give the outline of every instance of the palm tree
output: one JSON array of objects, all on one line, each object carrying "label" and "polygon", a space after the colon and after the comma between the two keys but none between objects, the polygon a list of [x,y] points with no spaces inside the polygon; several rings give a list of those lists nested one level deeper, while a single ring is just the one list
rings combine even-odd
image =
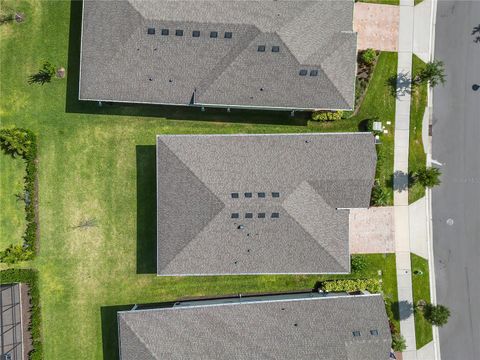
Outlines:
[{"label": "palm tree", "polygon": [[440,83],[443,84],[446,82],[445,77],[443,63],[444,62],[435,60],[434,61],[427,63],[423,69],[414,77],[413,82],[414,85],[429,83],[430,87],[434,87]]},{"label": "palm tree", "polygon": [[441,183],[440,178],[439,178],[441,174],[440,170],[438,168],[430,167],[424,167],[419,169],[413,174],[413,178],[414,182],[419,182],[422,186],[426,187],[431,188]]}]

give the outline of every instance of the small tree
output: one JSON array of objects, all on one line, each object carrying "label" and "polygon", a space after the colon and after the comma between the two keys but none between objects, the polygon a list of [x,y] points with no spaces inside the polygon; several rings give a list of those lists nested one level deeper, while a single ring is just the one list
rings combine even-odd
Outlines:
[{"label": "small tree", "polygon": [[45,83],[50,82],[52,78],[55,74],[56,70],[55,66],[53,65],[49,62],[45,62],[42,68],[37,72],[39,73],[34,74],[29,77],[29,82],[30,84],[35,83],[43,85]]},{"label": "small tree", "polygon": [[446,307],[442,305],[438,305],[426,304],[423,309],[423,314],[426,321],[433,325],[441,327],[447,323],[450,315],[450,310]]},{"label": "small tree", "polygon": [[23,157],[27,155],[31,144],[31,141],[28,133],[24,129],[18,128],[12,128],[8,129],[0,129],[0,146],[6,153],[11,155],[14,157],[18,155]]},{"label": "small tree", "polygon": [[415,76],[413,80],[413,84],[420,84],[429,83],[431,87],[434,87],[440,83],[443,84],[446,82],[445,77],[443,63],[444,62],[435,60],[432,62],[427,63],[423,69]]},{"label": "small tree", "polygon": [[32,250],[25,248],[20,245],[10,245],[8,248],[0,252],[0,261],[8,264],[12,264],[16,263],[20,261],[27,261],[32,259],[34,254]]},{"label": "small tree", "polygon": [[422,186],[426,187],[431,188],[441,183],[440,177],[441,173],[439,169],[431,167],[427,168],[428,167],[424,167],[419,169],[413,174],[413,178],[414,182],[419,182]]},{"label": "small tree", "polygon": [[392,336],[392,348],[394,351],[401,352],[405,350],[406,348],[406,341],[400,333],[393,333]]},{"label": "small tree", "polygon": [[373,65],[373,64],[375,61],[377,55],[375,50],[368,48],[361,53],[361,61],[366,65]]}]

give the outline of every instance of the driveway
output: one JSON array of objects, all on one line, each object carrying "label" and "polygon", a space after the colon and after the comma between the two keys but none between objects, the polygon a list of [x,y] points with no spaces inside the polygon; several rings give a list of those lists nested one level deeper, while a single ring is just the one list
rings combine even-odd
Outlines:
[{"label": "driveway", "polygon": [[398,45],[399,14],[400,10],[400,6],[373,4],[357,2],[354,6],[354,23],[353,25],[354,31],[358,32],[358,49],[361,50],[369,48],[385,51],[397,51]]},{"label": "driveway", "polygon": [[394,224],[394,207],[372,207],[368,209],[350,209],[349,229],[350,245],[350,253],[395,253]]}]

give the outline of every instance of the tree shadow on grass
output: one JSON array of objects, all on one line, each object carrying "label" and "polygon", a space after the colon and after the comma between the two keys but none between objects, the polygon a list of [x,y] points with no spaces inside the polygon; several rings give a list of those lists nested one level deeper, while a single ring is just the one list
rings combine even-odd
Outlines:
[{"label": "tree shadow on grass", "polygon": [[231,113],[224,109],[207,108],[203,112],[200,107],[180,106],[115,103],[103,102],[101,107],[96,101],[79,101],[79,80],[82,10],[82,1],[72,0],[71,3],[68,54],[66,105],[66,113],[77,113],[153,117],[181,120],[190,120],[239,123],[272,124],[276,125],[307,126],[311,112],[295,112],[294,116],[290,116],[290,111],[254,110],[240,109],[231,109]]},{"label": "tree shadow on grass", "polygon": [[156,273],[156,215],[157,211],[156,206],[156,149],[154,145],[136,145],[136,168],[137,174],[136,178],[137,196],[137,247],[136,251],[137,261],[137,273],[141,274],[150,273]]}]

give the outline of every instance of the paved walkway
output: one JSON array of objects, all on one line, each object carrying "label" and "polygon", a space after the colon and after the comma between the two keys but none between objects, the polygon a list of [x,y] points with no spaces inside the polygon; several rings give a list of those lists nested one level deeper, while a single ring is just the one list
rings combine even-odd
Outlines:
[{"label": "paved walkway", "polygon": [[350,254],[366,253],[395,253],[394,223],[394,207],[372,207],[368,209],[350,209],[349,233]]},{"label": "paved walkway", "polygon": [[412,64],[414,17],[414,0],[400,0],[400,16],[398,50],[398,69],[396,110],[395,119],[394,174],[394,192],[395,244],[397,280],[400,321],[400,330],[406,341],[406,349],[403,353],[403,360],[417,360],[414,318],[412,312],[413,299],[410,254],[411,250],[410,243],[409,211],[408,202],[408,163],[409,141],[409,131],[411,92],[410,88]]},{"label": "paved walkway", "polygon": [[385,51],[397,51],[398,43],[399,13],[399,6],[373,4],[357,2],[354,9],[354,23],[353,25],[354,31],[358,32],[358,49],[363,50],[369,48]]}]

